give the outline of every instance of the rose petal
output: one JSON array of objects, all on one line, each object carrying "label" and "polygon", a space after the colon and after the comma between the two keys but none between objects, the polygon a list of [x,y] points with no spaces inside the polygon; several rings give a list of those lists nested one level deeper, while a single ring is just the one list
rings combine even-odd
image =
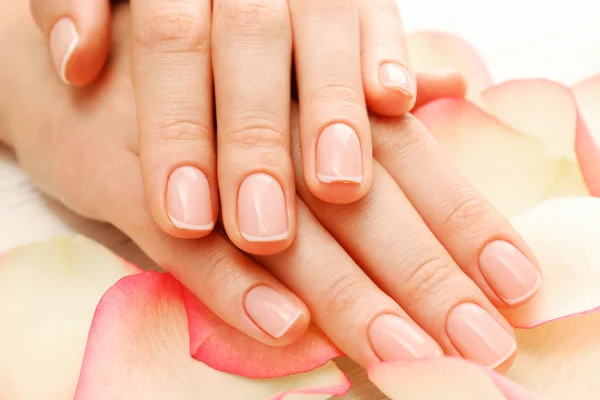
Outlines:
[{"label": "rose petal", "polygon": [[580,399],[588,399],[595,398],[596,394],[600,392],[600,381],[597,376],[598,360],[600,360],[600,314],[596,313],[574,316],[550,322],[530,330],[517,330],[517,339],[519,347],[519,352],[515,362],[506,375],[514,381],[542,395],[549,400]]},{"label": "rose petal", "polygon": [[184,294],[185,305],[189,321],[191,355],[198,360],[217,370],[252,378],[273,378],[310,371],[317,367],[325,364],[334,358],[344,355],[316,328],[312,325],[302,339],[285,347],[272,347],[261,343],[225,323],[213,313],[192,294],[186,290]]},{"label": "rose petal", "polygon": [[542,270],[543,284],[532,300],[522,307],[503,312],[513,326],[521,328],[531,328],[546,322],[575,314],[584,313],[600,307],[600,250],[598,233],[600,228],[600,199],[592,197],[574,197],[549,200],[515,217],[511,221],[535,253]]},{"label": "rose petal", "polygon": [[596,143],[600,143],[600,75],[596,75],[581,82],[575,85],[573,89],[579,109],[588,126],[596,139]]},{"label": "rose petal", "polygon": [[577,105],[572,90],[558,83],[543,79],[527,79],[510,81],[487,88],[481,95],[482,103],[484,109],[512,128],[522,133],[533,137],[541,141],[549,155],[554,158],[565,157],[575,162],[575,138],[577,126]]},{"label": "rose petal", "polygon": [[384,393],[393,400],[412,400],[433,399],[456,400],[482,399],[489,400],[533,400],[539,397],[503,378],[491,370],[487,370],[465,360],[447,357],[439,357],[430,359],[407,362],[398,362],[379,364],[372,367],[368,370],[369,379]]},{"label": "rose petal", "polygon": [[562,173],[559,162],[550,158],[544,150],[539,141],[519,133],[506,126],[468,101],[461,99],[441,99],[428,104],[416,111],[415,115],[423,122],[444,148],[458,168],[483,195],[498,209],[505,215],[510,216],[517,214],[533,206],[543,200],[555,188]]},{"label": "rose petal", "polygon": [[122,279],[104,295],[98,306],[90,332],[82,370],[75,399],[86,400],[119,398],[128,399],[162,400],[168,398],[184,398],[210,400],[234,399],[259,400],[280,397],[285,393],[290,398],[313,398],[317,394],[323,394],[323,399],[335,394],[343,394],[349,389],[349,382],[343,373],[331,362],[310,372],[281,378],[257,380],[233,375],[214,370],[190,356],[187,316],[183,300],[183,286],[169,275],[147,272],[143,274]]},{"label": "rose petal", "polygon": [[74,238],[60,237],[41,243],[20,247],[0,257],[0,322],[0,399],[72,399],[83,357],[87,335],[97,303],[105,291],[120,278],[126,275],[140,273],[139,269],[127,263],[100,245],[78,235]]},{"label": "rose petal", "polygon": [[424,71],[442,68],[455,69],[463,75],[467,82],[467,97],[472,100],[477,100],[482,90],[491,84],[491,77],[481,57],[473,47],[461,38],[453,35],[436,31],[424,31],[407,35],[407,42],[412,65],[415,71]]},{"label": "rose petal", "polygon": [[585,180],[592,195],[600,197],[600,74],[576,85],[573,90],[575,94],[582,118],[589,129],[580,129],[577,134],[576,141],[576,152]]}]

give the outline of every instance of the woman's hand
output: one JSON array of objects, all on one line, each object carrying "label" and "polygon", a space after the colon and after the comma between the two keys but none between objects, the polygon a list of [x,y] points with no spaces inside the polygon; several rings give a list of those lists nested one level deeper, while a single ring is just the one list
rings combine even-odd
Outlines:
[{"label": "woman's hand", "polygon": [[[298,88],[300,111],[300,141],[305,184],[316,197],[331,203],[350,203],[364,197],[372,185],[372,143],[367,108],[386,116],[401,116],[414,105],[417,85],[409,63],[401,20],[393,0],[131,0],[133,41],[132,75],[137,108],[140,160],[146,196],[153,218],[164,231],[176,237],[197,238],[211,233],[221,206],[224,225],[230,239],[242,250],[256,254],[273,254],[290,246],[296,233],[295,181],[290,152],[290,84],[293,60]],[[33,13],[49,44],[56,69],[63,80],[78,86],[88,84],[98,77],[109,51],[110,0],[31,0]],[[218,147],[214,145],[213,106],[216,106],[217,139]]]},{"label": "woman's hand", "polygon": [[[299,225],[298,238],[288,249],[276,255],[247,258],[218,231],[201,240],[184,240],[172,237],[154,225],[145,201],[136,133],[134,98],[130,84],[127,34],[130,24],[126,6],[115,13],[113,58],[97,84],[83,91],[73,91],[56,80],[38,35],[30,28],[19,24],[18,31],[1,39],[0,49],[13,60],[1,77],[3,88],[0,104],[6,111],[6,133],[24,167],[43,190],[86,217],[112,223],[131,237],[149,256],[179,279],[222,319],[260,341],[274,345],[284,345],[301,336],[311,319],[348,355],[364,366],[384,360],[408,359],[446,354],[468,358],[491,367],[501,368],[510,362],[516,350],[511,328],[494,307],[508,307],[526,302],[540,284],[532,253],[511,226],[452,168],[431,136],[412,117],[373,121],[375,154],[373,190],[360,201],[346,205],[331,205],[315,197],[303,182],[297,129],[293,137],[299,196],[296,200]],[[422,84],[433,98],[436,88],[451,95],[461,90],[459,83],[424,75]]]}]

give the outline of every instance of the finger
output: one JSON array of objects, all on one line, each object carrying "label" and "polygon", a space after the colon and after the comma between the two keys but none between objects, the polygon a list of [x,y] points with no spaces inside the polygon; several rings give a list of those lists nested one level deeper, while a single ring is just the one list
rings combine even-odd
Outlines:
[{"label": "finger", "polygon": [[516,306],[528,301],[541,285],[541,278],[534,255],[524,241],[507,220],[497,212],[489,202],[473,188],[467,180],[453,166],[435,140],[415,118],[408,116],[393,123],[374,123],[379,135],[375,144],[377,157],[402,188],[431,230],[465,272],[470,276],[493,302],[499,307]]},{"label": "finger", "polygon": [[134,86],[139,128],[140,159],[149,208],[157,224],[166,232],[176,237],[195,238],[204,236],[212,231],[218,212],[218,197],[213,130],[212,99],[212,74],[210,50],[210,2],[203,0],[135,0],[131,3],[133,28],[132,63],[132,78]]},{"label": "finger", "polygon": [[367,103],[371,111],[381,115],[390,116],[399,116],[411,110],[417,97],[417,87],[414,74],[410,64],[403,26],[398,8],[395,0],[357,0],[360,18],[362,64],[363,79]]},{"label": "finger", "polygon": [[306,183],[314,195],[325,201],[335,203],[348,203],[358,200],[368,192],[372,184],[372,156],[371,135],[361,77],[359,28],[355,0],[290,0],[294,37],[294,52],[301,117],[300,122],[302,154]]},{"label": "finger", "polygon": [[[381,288],[400,304],[410,317],[439,343],[446,354],[463,356],[492,368],[503,368],[510,362],[516,350],[516,345],[511,328],[472,280],[467,277],[428,228],[398,186],[379,164],[374,163],[374,185],[370,193],[358,202],[344,206],[327,204],[312,196],[305,185],[298,184],[298,193],[323,225],[373,280]],[[296,165],[296,172],[301,175],[300,165]]]},{"label": "finger", "polygon": [[[442,354],[437,343],[409,318],[399,305],[377,287],[335,240],[319,223],[302,201],[298,199],[298,231],[296,241],[285,251],[275,255],[256,258],[288,287],[300,296],[310,308],[313,319],[344,353],[365,367],[383,361],[407,360],[434,357]],[[335,205],[326,204],[335,210]]]},{"label": "finger", "polygon": [[33,17],[47,39],[55,68],[61,79],[65,83],[77,86],[82,86],[91,83],[99,74],[105,64],[109,49],[110,35],[110,7],[109,0],[87,0],[81,1],[59,0],[50,1],[46,0],[30,0]]},{"label": "finger", "polygon": [[287,0],[256,1],[252,0],[215,0],[213,23],[213,47],[218,133],[218,169],[224,225],[231,241],[244,251],[259,254],[269,254],[283,250],[293,241],[295,233],[295,188],[289,149],[289,119],[291,52],[291,31]]},{"label": "finger", "polygon": [[426,72],[417,72],[417,82],[419,89],[414,107],[415,109],[435,100],[442,98],[455,97],[464,98],[467,89],[464,77],[457,71],[450,69],[439,69]]},{"label": "finger", "polygon": [[198,297],[205,305],[226,322],[263,343],[279,346],[288,344],[302,336],[309,324],[310,315],[304,303],[264,269],[245,256],[217,232],[199,240],[183,240],[170,236],[154,225],[147,210],[137,157],[129,152],[115,149],[111,154],[113,158],[105,171],[96,172],[96,179],[103,184],[102,194],[96,193],[96,198],[90,200],[97,209],[103,220],[109,221],[133,239],[148,256],[171,273]]}]

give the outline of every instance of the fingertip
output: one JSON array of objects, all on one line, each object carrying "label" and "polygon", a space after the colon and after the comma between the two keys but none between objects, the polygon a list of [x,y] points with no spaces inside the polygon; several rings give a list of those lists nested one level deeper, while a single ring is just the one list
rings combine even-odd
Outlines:
[{"label": "fingertip", "polygon": [[464,98],[467,91],[467,83],[465,78],[457,70],[451,69],[438,69],[434,70],[417,72],[417,85],[419,89],[414,107],[417,108],[440,98]]},{"label": "fingertip", "polygon": [[104,66],[108,55],[110,44],[110,9],[107,0],[91,0],[84,2],[79,2],[70,10],[49,9],[37,11],[42,19],[48,18],[53,22],[49,28],[48,40],[53,63],[60,79],[67,84],[78,87],[88,85],[98,77]]},{"label": "fingertip", "polygon": [[410,111],[415,103],[417,92],[417,84],[414,76],[412,72],[401,64],[393,61],[384,61],[375,69],[364,68],[365,72],[370,70],[374,71],[371,77],[365,77],[365,91],[368,108],[373,112],[380,115],[388,117],[394,117],[401,116]]},{"label": "fingertip", "polygon": [[[368,193],[373,183],[371,134],[367,123],[357,126],[347,119],[342,122],[328,123],[315,140],[304,141],[303,146],[309,149],[302,153],[304,180],[311,193],[320,200],[330,203],[339,204],[348,204],[358,201]],[[314,154],[313,158],[309,154]]]},{"label": "fingertip", "polygon": [[257,255],[272,255],[286,250],[294,241],[296,232],[296,200],[294,180],[286,179],[287,173],[275,170],[271,171],[256,171],[232,180],[229,171],[222,175],[227,177],[220,179],[224,226],[228,237],[235,246],[247,253]]},{"label": "fingertip", "polygon": [[214,228],[218,211],[217,195],[212,192],[212,187],[207,176],[200,168],[190,165],[182,165],[173,170],[167,180],[164,207],[157,207],[165,212],[160,212],[157,221],[164,231],[174,237],[189,239],[201,238],[210,234]]},{"label": "fingertip", "polygon": [[294,295],[286,289],[281,287],[277,288],[267,285],[261,284],[250,289],[246,294],[244,300],[244,308],[249,318],[263,335],[259,335],[264,343],[276,346],[284,346],[294,342],[302,336],[308,328],[310,321],[310,314],[305,304]]}]

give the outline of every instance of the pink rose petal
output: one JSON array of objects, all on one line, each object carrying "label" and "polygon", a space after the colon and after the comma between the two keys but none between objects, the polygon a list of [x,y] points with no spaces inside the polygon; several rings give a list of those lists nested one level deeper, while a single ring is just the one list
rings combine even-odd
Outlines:
[{"label": "pink rose petal", "polygon": [[283,394],[297,393],[294,398],[305,397],[298,393],[306,392],[307,398],[315,398],[313,393],[323,393],[322,399],[334,394],[341,394],[348,390],[349,383],[345,375],[331,362],[310,372],[272,379],[251,379],[217,371],[192,358],[189,351],[188,321],[183,299],[183,286],[169,275],[150,272],[122,279],[104,295],[97,308],[89,337],[75,400],[86,400],[126,399],[163,400],[169,398],[216,400],[243,398],[260,400],[274,398]]},{"label": "pink rose petal", "polygon": [[549,155],[554,158],[566,157],[575,161],[575,140],[578,110],[572,90],[558,83],[543,79],[527,79],[510,81],[487,88],[481,95],[483,108],[504,123],[522,133],[533,137],[541,141]]},{"label": "pink rose petal", "polygon": [[445,68],[453,69],[459,72],[467,79],[467,97],[472,100],[478,99],[480,92],[491,84],[491,77],[481,57],[473,47],[462,39],[456,36],[436,31],[426,31],[407,35],[407,40],[411,62],[416,72]]},{"label": "pink rose petal", "polygon": [[591,313],[586,315],[572,316],[550,322],[529,330],[517,330],[517,339],[519,347],[519,353],[513,365],[506,375],[519,384],[542,395],[549,400],[580,399],[595,399],[600,391],[600,383],[597,370],[600,357],[600,313]]},{"label": "pink rose petal", "polygon": [[505,317],[517,328],[531,328],[547,322],[576,314],[585,313],[600,307],[600,199],[592,197],[571,197],[567,198],[549,200],[515,217],[511,221],[535,253],[541,267],[543,278],[543,284],[532,300],[522,307],[504,312]]},{"label": "pink rose petal", "polygon": [[386,363],[373,366],[368,371],[369,379],[385,394],[393,400],[413,400],[433,399],[456,400],[480,399],[491,400],[535,400],[540,398],[526,390],[500,376],[491,370],[487,370],[465,360],[447,357],[439,357],[430,359],[405,362]]},{"label": "pink rose petal", "polygon": [[600,75],[581,82],[573,88],[582,118],[589,129],[581,129],[578,133],[576,140],[576,152],[585,180],[592,195],[600,197]]},{"label": "pink rose petal", "polygon": [[426,105],[415,112],[415,116],[421,120],[437,139],[457,167],[484,196],[505,215],[510,216],[515,215],[533,206],[543,200],[551,193],[563,176],[563,171],[558,161],[550,158],[539,141],[516,131],[505,125],[473,104],[463,99],[441,99]]},{"label": "pink rose petal", "polygon": [[298,341],[285,347],[272,347],[261,343],[225,323],[213,313],[192,294],[186,290],[184,294],[185,304],[189,319],[190,341],[191,356],[217,370],[252,378],[273,378],[310,371],[317,367],[325,364],[334,358],[344,355],[316,327],[311,326],[304,336]]},{"label": "pink rose petal", "polygon": [[0,319],[0,399],[72,399],[82,361],[87,337],[96,305],[105,291],[121,277],[142,272],[100,245],[80,236],[74,238],[60,237],[44,242],[16,248],[0,258]]}]

